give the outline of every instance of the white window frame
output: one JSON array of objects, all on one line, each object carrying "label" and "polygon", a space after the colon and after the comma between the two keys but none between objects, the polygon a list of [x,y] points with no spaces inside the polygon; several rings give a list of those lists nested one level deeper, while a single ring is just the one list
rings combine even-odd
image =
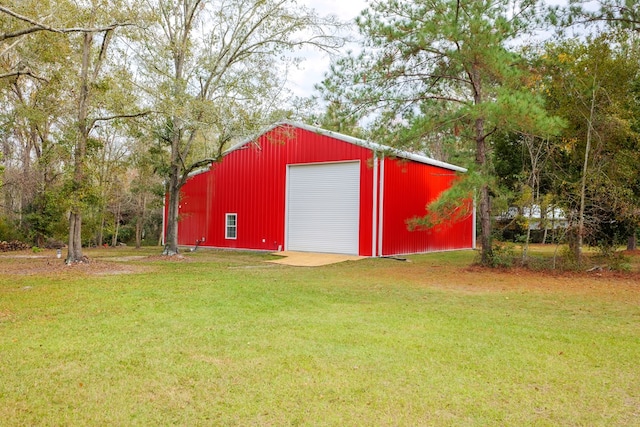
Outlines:
[{"label": "white window frame", "polygon": [[[236,240],[237,238],[237,224],[238,226],[237,219],[237,213],[226,213],[225,216],[225,239],[230,240]],[[230,225],[229,221],[232,217],[233,219],[233,225]],[[230,235],[230,229],[233,229],[233,236]]]}]

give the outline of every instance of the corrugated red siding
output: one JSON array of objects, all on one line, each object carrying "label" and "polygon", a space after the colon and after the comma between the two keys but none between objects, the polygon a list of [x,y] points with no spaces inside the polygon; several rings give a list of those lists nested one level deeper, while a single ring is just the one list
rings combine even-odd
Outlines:
[{"label": "corrugated red siding", "polygon": [[399,159],[384,159],[383,184],[384,188],[382,218],[383,224],[381,236],[382,242],[382,255],[394,255],[469,248],[473,248],[473,216],[470,212],[468,217],[455,223],[446,223],[439,226],[434,229],[409,231],[406,222],[409,218],[425,216],[427,204],[434,200],[445,190],[451,186],[456,177],[454,171],[412,161]]},{"label": "corrugated red siding", "polygon": [[200,240],[204,237],[206,242],[209,237],[209,231],[211,223],[210,213],[210,193],[212,189],[210,174],[205,173],[201,173],[190,178],[185,187],[188,186],[188,191],[183,191],[181,195],[179,209],[179,244],[195,245],[196,240]]},{"label": "corrugated red siding", "polygon": [[[288,164],[293,164],[361,160],[360,231],[359,241],[360,255],[371,256],[372,205],[373,193],[372,164],[373,152],[365,148],[333,138],[306,130],[287,126],[276,128],[258,138],[255,143],[250,143],[226,155],[222,162],[213,165],[210,171],[195,176],[189,180],[182,190],[179,230],[179,245],[195,245],[195,241],[205,236],[204,246],[267,250],[276,250],[280,247],[284,248],[286,176]],[[225,213],[237,213],[237,240],[225,239]]]}]

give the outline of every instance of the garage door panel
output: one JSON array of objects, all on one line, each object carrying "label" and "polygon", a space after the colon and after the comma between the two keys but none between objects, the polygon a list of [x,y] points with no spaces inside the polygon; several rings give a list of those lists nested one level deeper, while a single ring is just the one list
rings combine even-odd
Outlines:
[{"label": "garage door panel", "polygon": [[349,162],[347,163],[336,163],[289,166],[287,212],[287,249],[291,250],[358,254],[360,162]]}]

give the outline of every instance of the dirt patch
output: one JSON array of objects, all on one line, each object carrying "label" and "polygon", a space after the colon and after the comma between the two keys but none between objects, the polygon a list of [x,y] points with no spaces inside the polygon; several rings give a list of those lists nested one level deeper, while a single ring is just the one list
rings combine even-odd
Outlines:
[{"label": "dirt patch", "polygon": [[454,266],[432,263],[419,260],[412,263],[395,263],[374,272],[385,281],[392,280],[405,286],[424,287],[471,294],[486,293],[541,293],[597,296],[602,299],[620,301],[637,301],[640,305],[640,273],[635,272],[631,273],[609,271],[587,272],[558,272],[534,271],[522,268],[504,269],[494,269],[475,266]]},{"label": "dirt patch", "polygon": [[139,261],[143,263],[191,262],[188,258],[182,255],[178,255],[170,257],[159,255],[131,255],[127,253],[119,255],[117,251],[103,251],[97,256],[88,249],[88,261],[69,265],[64,264],[64,256],[57,258],[56,250],[44,250],[37,253],[29,251],[19,251],[0,254],[0,274],[15,275],[36,275],[81,274],[101,276],[106,276],[126,274],[148,271],[149,267],[134,262]]},{"label": "dirt patch", "polygon": [[178,255],[169,256],[163,255],[154,255],[150,256],[142,257],[143,260],[148,261],[152,261],[156,262],[160,261],[165,262],[190,262],[191,260],[180,254],[176,254]]},{"label": "dirt patch", "polygon": [[66,265],[62,259],[59,259],[54,256],[30,256],[22,254],[11,256],[4,256],[0,257],[0,274],[13,275],[56,275],[63,274],[112,275],[129,274],[137,272],[144,271],[144,267],[123,264],[121,263],[98,260],[90,260],[88,262]]}]

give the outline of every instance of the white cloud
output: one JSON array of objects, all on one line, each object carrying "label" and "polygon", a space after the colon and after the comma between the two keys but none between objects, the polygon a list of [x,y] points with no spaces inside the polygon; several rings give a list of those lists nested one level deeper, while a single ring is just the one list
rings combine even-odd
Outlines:
[{"label": "white cloud", "polygon": [[[292,69],[289,73],[289,82],[288,87],[296,96],[306,97],[314,94],[314,86],[322,81],[324,75],[329,69],[331,59],[328,54],[314,50],[306,50],[302,53],[305,59],[298,69]],[[300,2],[308,7],[313,8],[320,15],[334,15],[343,21],[353,21],[367,6],[367,0],[304,0]]]},{"label": "white cloud", "polygon": [[366,0],[305,0],[304,4],[309,7],[315,9],[320,15],[335,15],[344,20],[354,19],[366,6]]}]

